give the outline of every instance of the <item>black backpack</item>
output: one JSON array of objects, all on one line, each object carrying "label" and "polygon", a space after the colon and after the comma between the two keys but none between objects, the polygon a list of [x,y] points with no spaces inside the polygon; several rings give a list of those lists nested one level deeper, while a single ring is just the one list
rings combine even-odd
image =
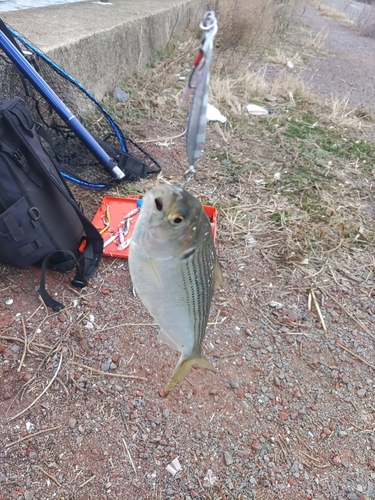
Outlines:
[{"label": "black backpack", "polygon": [[43,129],[35,123],[25,102],[19,96],[8,100],[0,101],[0,262],[21,268],[34,264],[42,266],[40,294],[47,306],[59,311],[64,306],[52,298],[45,290],[45,268],[49,267],[62,272],[68,271],[74,268],[80,245],[85,238],[86,243],[72,284],[77,287],[84,287],[99,265],[103,250],[103,240],[98,231],[84,215],[59,171],[58,166],[43,149],[38,133],[43,136]]}]

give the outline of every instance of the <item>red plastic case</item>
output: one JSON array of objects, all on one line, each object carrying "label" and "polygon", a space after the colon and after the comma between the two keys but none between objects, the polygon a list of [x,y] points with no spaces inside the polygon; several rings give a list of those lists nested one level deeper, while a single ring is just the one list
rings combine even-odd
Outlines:
[{"label": "red plastic case", "polygon": [[[100,206],[92,221],[95,227],[100,230],[105,227],[103,220],[107,207],[109,207],[110,221],[108,228],[102,234],[105,243],[112,235],[118,231],[119,224],[127,214],[137,207],[137,201],[141,197],[131,195],[125,198],[109,196],[104,197]],[[123,250],[118,250],[119,240],[117,239],[106,246],[103,251],[104,256],[120,258],[128,258],[129,250],[129,246]],[[210,220],[214,239],[216,238],[217,214],[217,210],[215,207],[202,205],[205,211]],[[140,212],[131,218],[129,232],[124,239],[127,239],[131,237]]]}]

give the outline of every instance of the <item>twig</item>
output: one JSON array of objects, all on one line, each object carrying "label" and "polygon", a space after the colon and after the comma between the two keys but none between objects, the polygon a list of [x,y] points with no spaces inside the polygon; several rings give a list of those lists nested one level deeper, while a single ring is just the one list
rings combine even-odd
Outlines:
[{"label": "twig", "polygon": [[53,481],[60,487],[61,487],[61,485],[59,481],[54,477],[42,468],[40,466],[36,465],[36,467]]},{"label": "twig", "polygon": [[358,426],[355,424],[351,422],[349,422],[350,424],[351,425],[361,432],[362,433],[373,433],[374,431],[374,429],[362,429]]},{"label": "twig", "polygon": [[302,450],[299,450],[300,452],[301,453],[307,457],[311,460],[318,463],[320,462],[320,460],[313,457]]},{"label": "twig", "polygon": [[135,473],[136,475],[137,473],[137,472],[133,461],[131,455],[129,451],[125,440],[123,436],[122,438],[123,444],[125,449],[127,453],[131,464]]},{"label": "twig", "polygon": [[319,460],[311,456],[302,450],[299,450],[300,454],[301,453],[308,458],[314,462],[315,462],[314,466],[318,468],[326,468],[331,466],[331,464],[319,464]]},{"label": "twig", "polygon": [[[20,342],[24,343],[25,342],[24,339],[19,338],[10,336],[0,335],[0,338],[6,340]],[[51,349],[51,346],[50,346],[43,344],[36,343],[32,344],[36,347],[37,347],[45,349]]]},{"label": "twig", "polygon": [[135,323],[121,323],[123,324],[114,325],[106,327],[104,327],[100,330],[101,332],[117,328],[120,328],[124,326],[147,326],[158,327],[160,328],[157,324],[153,323],[149,324]]},{"label": "twig", "polygon": [[314,302],[315,307],[318,313],[324,334],[325,338],[329,340],[329,336],[328,331],[325,324],[323,316],[316,298],[315,293],[312,287],[311,286],[310,290],[312,298]]},{"label": "twig", "polygon": [[42,430],[37,432],[23,437],[11,443],[6,444],[4,447],[5,448],[9,448],[20,442],[25,441],[32,438],[47,432],[56,430],[62,427],[61,426],[61,425],[58,426]]},{"label": "twig", "polygon": [[44,304],[40,304],[34,311],[27,319],[27,321],[30,321],[33,317],[43,305]]},{"label": "twig", "polygon": [[21,319],[24,336],[24,347],[21,359],[18,366],[17,370],[19,373],[22,368],[25,357],[28,350],[28,346],[26,329],[23,316],[21,316]]},{"label": "twig", "polygon": [[362,328],[368,335],[374,339],[375,339],[375,335],[371,333],[371,332],[360,320],[356,318],[339,302],[326,290],[325,289],[324,293],[322,289],[322,293],[326,294],[338,305],[344,310],[346,314]]},{"label": "twig", "polygon": [[186,130],[183,131],[183,132],[177,135],[169,137],[158,138],[154,139],[139,140],[136,142],[141,143],[151,143],[171,141],[178,138],[183,136],[185,134]]},{"label": "twig", "polygon": [[93,368],[87,365],[82,364],[74,361],[69,360],[67,364],[78,366],[91,371],[94,373],[105,376],[124,378],[136,379],[141,380],[147,380],[147,378],[133,375],[119,374],[114,373],[110,372],[106,372],[99,370]]},{"label": "twig", "polygon": [[124,411],[121,407],[120,409],[120,413],[125,427],[127,432],[128,432],[128,428],[126,420],[126,416]]},{"label": "twig", "polygon": [[63,388],[67,396],[69,397],[69,392],[67,388],[63,382],[59,377],[56,377],[56,381],[59,382],[59,383]]},{"label": "twig", "polygon": [[269,325],[274,326],[274,323],[264,314],[260,308],[256,307],[255,308],[264,318],[269,324]]},{"label": "twig", "polygon": [[23,414],[31,408],[47,391],[52,384],[56,377],[60,369],[63,357],[61,354],[59,364],[52,378],[46,387],[36,399],[26,408],[14,416],[10,418],[7,422],[8,423],[17,418]]},{"label": "twig", "polygon": [[351,354],[354,357],[358,359],[368,366],[375,370],[375,365],[372,364],[368,362],[364,359],[346,347],[342,345],[339,341],[335,340],[339,347]]},{"label": "twig", "polygon": [[93,480],[96,476],[95,473],[94,475],[83,483],[78,486],[80,488],[81,488]]}]

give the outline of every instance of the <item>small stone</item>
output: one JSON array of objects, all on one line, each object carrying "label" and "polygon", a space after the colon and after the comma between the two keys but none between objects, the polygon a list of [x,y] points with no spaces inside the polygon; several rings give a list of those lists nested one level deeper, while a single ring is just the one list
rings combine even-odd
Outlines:
[{"label": "small stone", "polygon": [[231,454],[227,451],[224,452],[224,457],[226,465],[229,466],[233,464],[233,458]]},{"label": "small stone", "polygon": [[77,421],[75,418],[70,418],[68,422],[69,427],[73,429],[76,425]]},{"label": "small stone", "polygon": [[354,493],[350,493],[347,495],[347,499],[350,500],[358,500],[358,498],[356,494]]},{"label": "small stone", "polygon": [[265,96],[265,100],[269,101],[270,102],[274,102],[278,100],[278,98],[276,96],[268,94],[268,95]]},{"label": "small stone", "polygon": [[125,103],[129,98],[129,94],[119,88],[116,88],[114,92],[114,95],[118,102]]},{"label": "small stone", "polygon": [[244,396],[244,391],[241,389],[239,389],[237,393],[237,397],[239,398],[243,398]]},{"label": "small stone", "polygon": [[163,413],[164,418],[168,419],[170,415],[170,413],[168,409],[164,409],[162,413]]},{"label": "small stone", "polygon": [[29,459],[31,460],[35,460],[37,457],[37,453],[35,452],[30,452],[29,455]]},{"label": "small stone", "polygon": [[118,364],[120,359],[120,354],[114,354],[112,357],[112,362]]},{"label": "small stone", "polygon": [[283,411],[279,411],[278,415],[280,419],[284,420],[288,420],[288,418],[289,418],[287,413]]},{"label": "small stone", "polygon": [[6,350],[6,346],[4,344],[0,343],[0,353],[2,353]]},{"label": "small stone", "polygon": [[254,340],[250,342],[250,346],[254,349],[259,349],[263,346],[262,345],[259,341],[255,340]]},{"label": "small stone", "polygon": [[109,367],[111,370],[115,370],[117,367],[117,365],[115,363],[111,362],[109,366]]},{"label": "small stone", "polygon": [[361,398],[365,396],[366,394],[366,389],[359,389],[357,392],[358,397],[362,397]]},{"label": "small stone", "polygon": [[342,465],[341,457],[337,455],[333,458],[333,462],[337,467],[338,465],[338,467]]},{"label": "small stone", "polygon": [[301,392],[297,389],[294,393],[294,396],[298,398],[301,398],[302,396]]},{"label": "small stone", "polygon": [[366,494],[367,494],[368,497],[372,498],[374,495],[374,486],[372,482],[370,481],[368,481]]},{"label": "small stone", "polygon": [[26,490],[24,493],[24,499],[27,500],[32,500],[34,497],[34,491],[30,490]]},{"label": "small stone", "polygon": [[112,363],[106,362],[102,364],[101,368],[103,372],[108,372],[110,368],[110,364]]},{"label": "small stone", "polygon": [[262,446],[259,441],[255,440],[254,440],[251,446],[252,449],[258,450],[262,448]]}]

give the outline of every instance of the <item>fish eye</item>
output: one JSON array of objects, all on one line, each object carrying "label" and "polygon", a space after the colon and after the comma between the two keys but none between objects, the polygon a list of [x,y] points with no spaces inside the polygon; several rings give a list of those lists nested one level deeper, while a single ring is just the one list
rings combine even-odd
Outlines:
[{"label": "fish eye", "polygon": [[186,218],[182,214],[177,212],[170,215],[169,219],[172,224],[175,225],[181,224],[184,220]]},{"label": "fish eye", "polygon": [[155,203],[157,210],[161,211],[163,208],[163,204],[161,198],[155,198]]}]

